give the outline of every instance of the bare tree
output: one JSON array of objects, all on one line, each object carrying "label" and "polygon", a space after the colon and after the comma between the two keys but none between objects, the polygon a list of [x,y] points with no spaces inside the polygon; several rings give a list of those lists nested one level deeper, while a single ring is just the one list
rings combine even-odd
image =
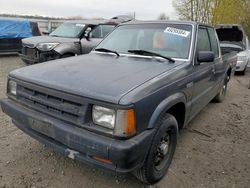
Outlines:
[{"label": "bare tree", "polygon": [[158,20],[169,20],[169,15],[168,17],[165,13],[161,13],[158,17]]},{"label": "bare tree", "polygon": [[183,19],[187,20],[196,21],[204,23],[210,23],[211,21],[212,13],[211,11],[214,4],[214,0],[175,0],[173,4],[180,18],[180,19],[184,20]]}]

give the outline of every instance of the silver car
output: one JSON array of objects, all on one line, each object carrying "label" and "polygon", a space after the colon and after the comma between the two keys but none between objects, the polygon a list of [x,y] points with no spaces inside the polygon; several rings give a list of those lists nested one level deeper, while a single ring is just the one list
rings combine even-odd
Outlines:
[{"label": "silver car", "polygon": [[101,42],[103,38],[115,28],[118,23],[101,20],[84,20],[82,21],[67,21],[61,25],[48,36],[42,36],[27,38],[22,40],[22,52],[19,54],[22,60],[28,64],[32,64],[39,63],[51,60],[84,54],[88,53]]}]

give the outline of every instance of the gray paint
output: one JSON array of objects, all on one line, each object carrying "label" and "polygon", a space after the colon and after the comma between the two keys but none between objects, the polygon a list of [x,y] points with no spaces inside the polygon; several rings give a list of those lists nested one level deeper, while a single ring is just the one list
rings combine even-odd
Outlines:
[{"label": "gray paint", "polygon": [[[123,55],[119,57],[108,53],[99,53],[93,52],[90,54],[67,59],[54,61],[13,71],[10,76],[21,80],[61,91],[70,93],[95,100],[104,102],[108,104],[114,104],[124,106],[129,105],[133,105],[136,112],[138,131],[143,131],[149,124],[149,122],[155,122],[159,115],[161,110],[166,109],[180,102],[185,104],[185,125],[217,94],[222,84],[229,65],[226,60],[222,61],[221,54],[214,62],[206,63],[196,61],[196,53],[197,31],[199,24],[194,22],[167,21],[167,23],[184,24],[189,24],[193,26],[193,35],[189,59],[181,60],[176,59],[176,63],[170,63],[161,59],[138,56]],[[166,23],[161,21],[151,22],[131,22],[126,24]],[[211,27],[202,24],[201,27]]]}]

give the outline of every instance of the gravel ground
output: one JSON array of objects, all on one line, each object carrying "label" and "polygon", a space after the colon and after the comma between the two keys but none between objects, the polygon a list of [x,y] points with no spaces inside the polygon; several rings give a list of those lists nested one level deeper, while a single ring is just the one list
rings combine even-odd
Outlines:
[{"label": "gravel ground", "polygon": [[[250,90],[248,89],[250,78],[250,71],[244,76],[237,76],[233,77],[229,85],[227,97],[225,101],[220,104],[210,103],[190,124],[186,129],[182,130],[180,134],[176,153],[172,164],[167,174],[162,181],[151,187],[164,188],[190,187],[195,188],[248,188],[250,184]],[[123,176],[116,175],[102,170],[92,168],[62,156],[45,147],[41,144],[20,131],[12,124],[10,119],[0,111],[0,187],[16,187],[20,188],[33,187],[58,187],[62,188],[71,187],[135,187],[145,187],[140,182],[131,175]],[[9,71],[24,66],[21,60],[15,56],[9,57],[0,57],[0,99],[5,97],[6,83],[6,77]]]}]

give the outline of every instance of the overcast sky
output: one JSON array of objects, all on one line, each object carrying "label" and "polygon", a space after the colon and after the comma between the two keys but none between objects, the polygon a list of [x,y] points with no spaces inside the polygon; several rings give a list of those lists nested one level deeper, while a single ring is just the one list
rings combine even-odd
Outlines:
[{"label": "overcast sky", "polygon": [[136,19],[156,19],[160,13],[164,13],[172,18],[170,19],[175,19],[175,13],[174,9],[172,5],[172,0],[0,0],[0,13],[19,14],[38,15],[49,16],[64,17],[81,16],[87,18],[99,17],[108,18],[118,15],[121,15],[136,12]]}]

